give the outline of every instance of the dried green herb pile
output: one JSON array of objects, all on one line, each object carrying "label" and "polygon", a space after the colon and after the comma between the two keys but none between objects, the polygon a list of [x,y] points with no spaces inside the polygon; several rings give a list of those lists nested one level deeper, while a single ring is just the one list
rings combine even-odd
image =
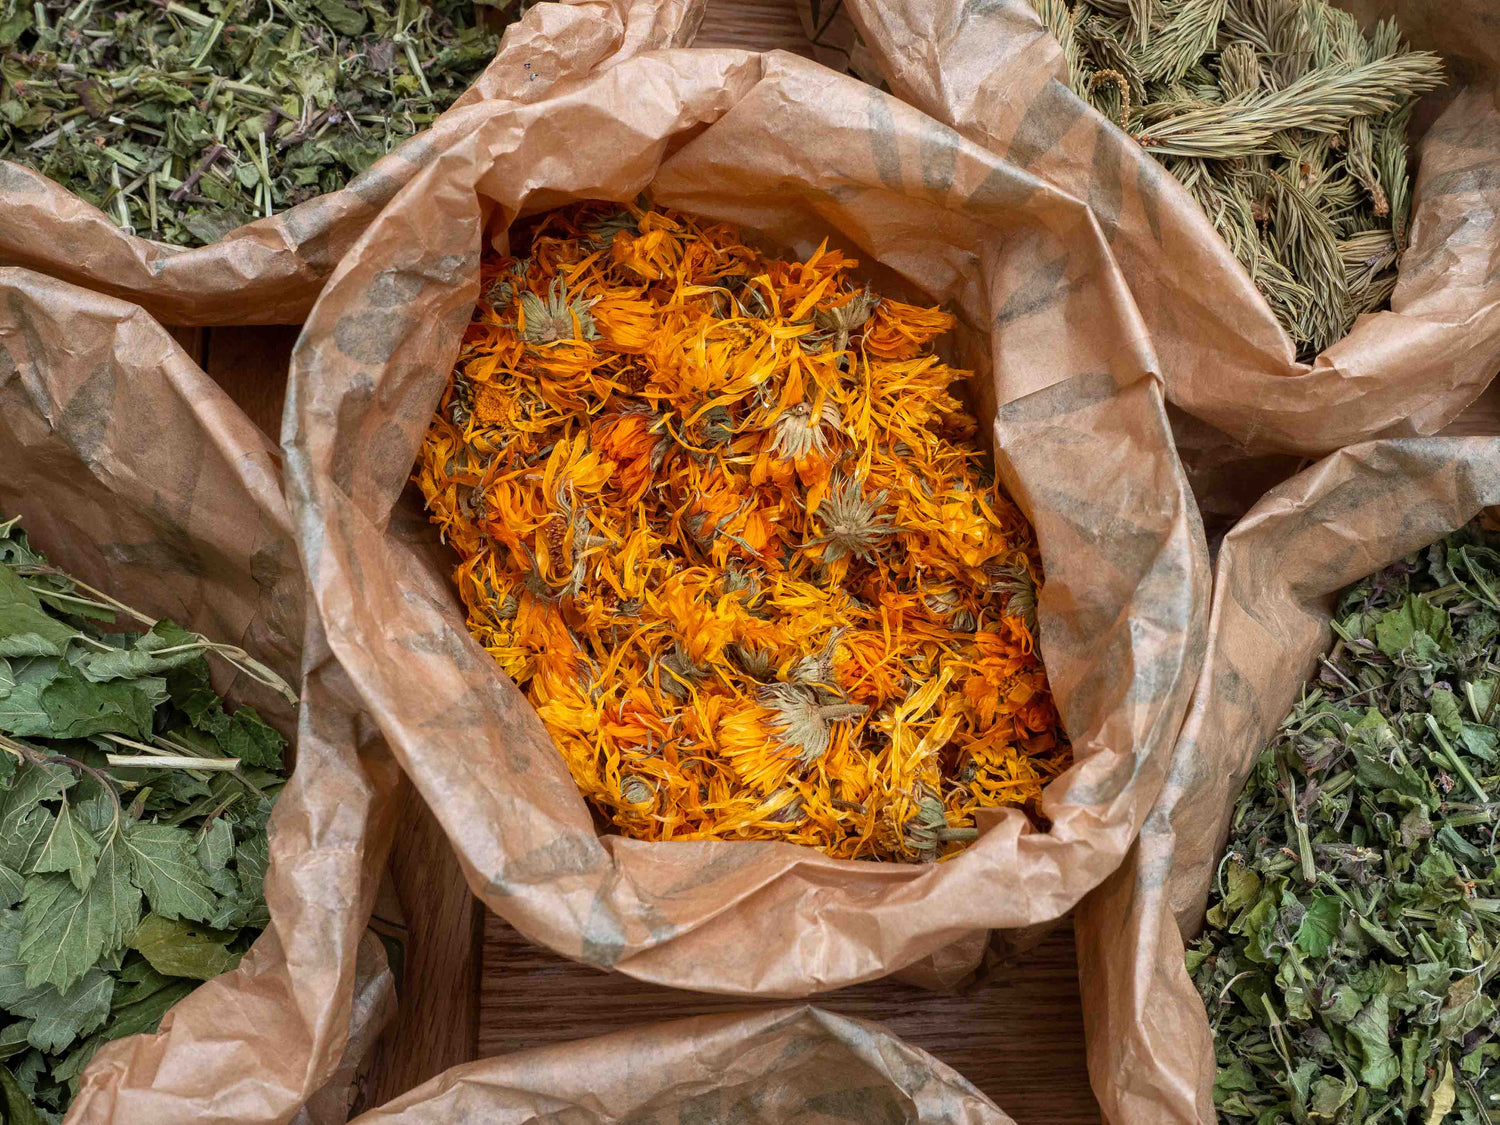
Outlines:
[{"label": "dried green herb pile", "polygon": [[236,227],[338,188],[434,119],[457,98],[494,55],[499,36],[477,24],[471,0],[0,0],[0,157],[35,168],[98,207],[128,231],[171,244],[193,246],[213,242]]},{"label": "dried green herb pile", "polygon": [[[280,678],[236,648],[214,644],[167,621],[154,622],[50,567],[11,521],[0,523],[0,1099],[0,1120],[15,1125],[60,1121],[85,1066],[103,1042],[154,1029],[169,1008],[204,980],[231,969],[269,919],[261,888],[268,861],[266,821],[283,779],[284,740],[247,708],[228,712],[210,686],[206,652],[232,661],[243,673],[292,695]],[[113,631],[143,625],[145,632]]]},{"label": "dried green herb pile", "polygon": [[1194,195],[1297,345],[1299,358],[1309,359],[1347,333],[1358,315],[1385,307],[1395,286],[1398,259],[1407,245],[1411,198],[1407,129],[1414,97],[1442,84],[1441,64],[1435,55],[1407,50],[1393,20],[1379,24],[1367,39],[1351,16],[1322,0],[1076,0],[1031,0],[1064,49],[1073,90],[1130,133]]},{"label": "dried green herb pile", "polygon": [[1187,955],[1213,1027],[1219,1065],[1215,1094],[1222,1120],[1366,1125],[1372,1122],[1481,1125],[1500,1119],[1500,978],[1500,906],[1495,833],[1500,803],[1500,538],[1473,525],[1344,591],[1333,619],[1338,640],[1308,690],[1261,755],[1234,812],[1230,839],[1217,873],[1205,932]]}]

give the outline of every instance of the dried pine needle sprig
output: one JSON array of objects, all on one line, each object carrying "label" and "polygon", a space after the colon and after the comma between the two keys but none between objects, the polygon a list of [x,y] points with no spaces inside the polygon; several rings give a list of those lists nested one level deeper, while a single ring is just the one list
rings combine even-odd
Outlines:
[{"label": "dried pine needle sprig", "polygon": [[804,262],[774,260],[747,246],[733,229],[662,210],[588,204],[538,220],[522,256],[486,260],[479,305],[415,473],[434,520],[463,560],[456,573],[472,632],[530,697],[584,794],[626,834],[645,839],[783,839],[849,858],[936,860],[974,838],[976,809],[1033,803],[1070,757],[1034,645],[1038,561],[1031,529],[985,468],[973,421],[952,391],[967,373],[945,366],[930,347],[954,322],[943,312],[882,298],[850,279],[857,263],[824,246]]},{"label": "dried pine needle sprig", "polygon": [[1352,16],[1321,0],[1170,0],[1126,5],[1118,0],[1031,0],[1063,48],[1072,87],[1165,164],[1199,201],[1307,361],[1347,333],[1359,315],[1384,308],[1394,288],[1399,258],[1407,243],[1410,212],[1410,163],[1406,133],[1413,101],[1443,81],[1438,57],[1406,49],[1393,20],[1379,24],[1367,39]]}]

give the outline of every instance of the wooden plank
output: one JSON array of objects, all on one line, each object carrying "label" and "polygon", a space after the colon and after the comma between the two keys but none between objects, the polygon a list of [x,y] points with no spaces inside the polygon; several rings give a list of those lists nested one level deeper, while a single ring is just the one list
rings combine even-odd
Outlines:
[{"label": "wooden plank", "polygon": [[779,48],[811,58],[812,50],[794,3],[790,0],[709,0],[701,27],[693,45],[699,47],[735,47],[748,50],[766,51]]},{"label": "wooden plank", "polygon": [[407,937],[396,1019],[378,1043],[369,1064],[369,1105],[381,1104],[449,1068],[475,1058],[478,1040],[483,908],[469,890],[447,838],[413,786],[404,786],[399,824],[389,861],[389,870],[406,921]]},{"label": "wooden plank", "polygon": [[1439,432],[1446,436],[1500,436],[1500,378],[1497,378],[1478,399],[1461,413],[1456,420]]},{"label": "wooden plank", "polygon": [[205,356],[198,361],[252,420],[274,439],[279,439],[290,355],[300,332],[299,326],[252,326],[248,327],[216,327],[206,331]]},{"label": "wooden plank", "polygon": [[[1036,948],[986,982],[960,993],[936,993],[889,981],[875,981],[810,998],[806,1001],[839,1013],[874,1021],[953,1067],[1023,1125],[1100,1125],[1100,1112],[1088,1084],[1071,923],[1065,921]],[[486,913],[479,1018],[479,1053],[483,1058],[689,1016],[785,1005],[787,1001],[714,996],[665,988],[578,964],[532,945],[498,917]]]}]

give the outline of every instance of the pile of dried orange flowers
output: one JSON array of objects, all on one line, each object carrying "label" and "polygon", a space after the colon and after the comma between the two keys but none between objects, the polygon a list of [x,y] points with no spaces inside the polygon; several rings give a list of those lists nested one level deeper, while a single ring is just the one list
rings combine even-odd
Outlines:
[{"label": "pile of dried orange flowers", "polygon": [[531,699],[584,794],[627,835],[645,839],[782,839],[848,858],[935,860],[973,838],[976,808],[1032,804],[1070,757],[1034,646],[1036,550],[1029,525],[985,470],[973,420],[949,388],[968,374],[944,365],[929,344],[954,325],[947,313],[878,297],[849,279],[856,262],[824,247],[804,262],[774,260],[745,245],[735,230],[664,210],[586,204],[547,214],[531,231],[528,257],[491,257],[483,264],[481,294],[456,370],[426,439],[416,474],[433,518],[463,560],[456,573],[472,632]]}]

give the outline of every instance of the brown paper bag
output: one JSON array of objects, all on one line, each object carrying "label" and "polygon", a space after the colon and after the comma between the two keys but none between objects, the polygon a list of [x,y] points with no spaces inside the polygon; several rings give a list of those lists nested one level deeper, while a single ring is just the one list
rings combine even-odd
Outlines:
[{"label": "brown paper bag", "polygon": [[[690,49],[637,56],[530,105],[475,104],[453,122],[464,133],[401,191],[342,263],[312,312],[293,356],[285,444],[301,549],[331,646],[453,844],[476,895],[529,938],[571,957],[660,983],[713,992],[799,996],[903,970],[979,930],[1020,928],[1058,918],[1120,861],[1156,791],[1199,662],[1207,564],[1195,511],[1172,450],[1153,362],[1111,256],[1084,206],[892,97],[789,54]],[[1036,526],[1048,580],[1040,596],[1041,649],[1077,762],[1043,794],[1044,832],[1016,808],[986,812],[980,841],[952,861],[930,866],[840,860],[780,842],[645,842],[597,833],[583,799],[529,703],[469,636],[449,578],[457,559],[438,543],[407,480],[477,299],[480,250],[516,216],[587,198],[630,199],[649,188],[658,203],[737,224],[804,255],[825,238],[864,261],[883,289],[901,282],[958,312],[961,365],[971,368],[1004,483]],[[1002,375],[1043,371],[1056,378],[1042,389],[1012,401]],[[959,976],[964,966],[948,956],[922,980]]]},{"label": "brown paper bag", "polygon": [[[350,1034],[366,1040],[389,1010],[390,974],[379,942],[360,948],[392,828],[388,812],[399,774],[377,735],[357,723],[340,670],[328,658],[315,615],[310,615],[274,446],[138,307],[15,267],[0,268],[0,511],[21,517],[32,542],[60,566],[133,606],[241,646],[303,688],[299,713],[277,694],[236,676],[217,685],[295,739],[297,767],[281,793],[270,823],[271,862],[264,886],[273,921],[234,971],[201,986],[169,1011],[158,1033],[111,1042],[95,1056],[72,1107],[69,1122],[223,1125],[281,1122],[336,1074]],[[325,1109],[314,1121],[343,1120]]]},{"label": "brown paper bag", "polygon": [[702,12],[684,0],[565,0],[537,5],[507,30],[494,60],[450,110],[341,189],[240,228],[215,244],[183,249],[126,234],[105,215],[61,185],[23,166],[0,160],[0,265],[19,265],[138,303],[165,324],[191,325],[300,324],[330,271],[376,214],[417,171],[453,139],[452,116],[464,105],[490,98],[528,102],[545,96],[549,90],[644,50],[684,44],[694,36]]},{"label": "brown paper bag", "polygon": [[697,1017],[474,1062],[456,1067],[360,1118],[353,1125],[443,1125],[463,1121],[482,1121],[489,1125],[524,1125],[565,1120],[573,1125],[832,1125],[853,1122],[899,1121],[920,1125],[1013,1125],[1011,1119],[953,1069],[874,1024],[804,1006],[739,1015]]},{"label": "brown paper bag", "polygon": [[1267,494],[1225,538],[1218,558],[1208,654],[1162,795],[1123,867],[1083,902],[1075,917],[1092,1084],[1111,1125],[1215,1122],[1212,1093],[1215,1065],[1207,1015],[1184,966],[1184,936],[1196,935],[1237,797],[1261,748],[1283,719],[1332,638],[1328,622],[1338,590],[1461,527],[1484,506],[1500,503],[1500,438],[1388,439],[1337,452]]},{"label": "brown paper bag", "polygon": [[[1500,368],[1500,183],[1500,104],[1494,69],[1500,64],[1500,29],[1491,0],[1334,0],[1364,18],[1395,15],[1413,44],[1446,52],[1450,85],[1429,100],[1445,107],[1418,143],[1411,240],[1389,311],[1360,317],[1351,332],[1308,365],[1297,361],[1292,342],[1196,201],[1154,158],[1070,90],[1061,49],[1025,0],[843,0],[843,7],[896,94],[1071,196],[1087,202],[1122,271],[1157,358],[1169,401],[1228,435],[1243,453],[1283,452],[1316,455],[1371,437],[1433,434],[1478,396]],[[1012,397],[1049,386],[1062,372],[1039,366],[1001,371],[1002,394]],[[1035,312],[1024,310],[1026,326],[1041,331]]]}]

